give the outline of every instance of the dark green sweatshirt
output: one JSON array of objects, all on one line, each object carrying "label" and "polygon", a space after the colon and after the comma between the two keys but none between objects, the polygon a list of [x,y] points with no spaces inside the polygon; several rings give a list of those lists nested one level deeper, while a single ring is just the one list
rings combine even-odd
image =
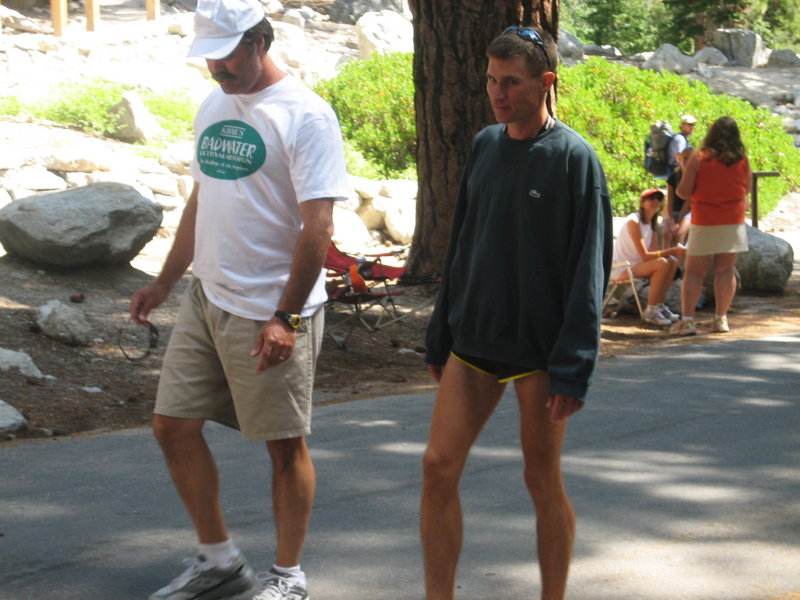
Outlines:
[{"label": "dark green sweatshirt", "polygon": [[443,273],[442,287],[427,332],[427,363],[443,366],[450,351],[549,372],[551,393],[584,398],[599,350],[601,309],[612,256],[612,228],[610,199],[603,170],[592,148],[580,135],[559,121],[532,140],[510,140],[502,124],[487,127],[476,136],[462,177]]}]

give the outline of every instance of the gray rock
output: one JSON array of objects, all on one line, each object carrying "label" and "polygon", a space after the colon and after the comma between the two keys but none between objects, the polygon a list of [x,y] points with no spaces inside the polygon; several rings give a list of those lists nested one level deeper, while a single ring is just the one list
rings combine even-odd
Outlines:
[{"label": "gray rock", "polygon": [[584,54],[583,45],[577,37],[560,29],[558,39],[558,52],[561,57],[566,59],[583,60],[584,58]]},{"label": "gray rock", "polygon": [[43,378],[44,376],[29,355],[25,353],[3,348],[0,348],[0,371],[7,371],[13,368],[18,369],[20,373],[28,377]]},{"label": "gray rock", "polygon": [[769,55],[766,67],[776,67],[780,68],[787,67],[800,67],[800,56],[792,50],[788,49],[781,49],[777,50],[773,50]]},{"label": "gray rock", "polygon": [[609,45],[602,45],[591,44],[583,46],[583,50],[586,55],[595,56],[600,56],[608,58],[620,58],[622,55],[620,51],[616,47]]},{"label": "gray rock", "polygon": [[665,71],[678,74],[685,74],[690,72],[695,68],[696,64],[695,59],[684,54],[675,46],[671,44],[662,44],[642,66],[643,69],[648,69],[660,72]]},{"label": "gray rock", "polygon": [[28,429],[28,422],[15,408],[0,400],[0,432],[7,433],[12,433],[23,430]]},{"label": "gray rock", "polygon": [[124,93],[120,102],[111,108],[112,113],[117,114],[121,124],[120,128],[115,132],[114,137],[120,140],[133,143],[148,141],[165,134],[153,115],[149,112],[136,92],[129,91]]},{"label": "gray rock", "polygon": [[694,54],[693,58],[696,64],[702,64],[716,66],[725,66],[729,64],[729,61],[725,54],[717,48],[713,47],[705,47]]},{"label": "gray rock", "polygon": [[87,346],[92,339],[91,327],[82,310],[73,306],[66,305],[57,300],[53,300],[38,308],[37,315],[37,324],[40,328],[42,333],[48,337],[70,346]]},{"label": "gray rock", "polygon": [[773,235],[766,233],[747,225],[747,232],[749,251],[737,255],[736,267],[740,273],[742,290],[759,293],[781,293],[785,288],[792,271],[794,255],[792,246],[786,241]]},{"label": "gray rock", "polygon": [[410,18],[410,12],[408,9],[407,1],[403,0],[336,0],[329,6],[328,13],[332,21],[340,23],[355,24],[362,16],[368,12],[379,12],[383,10],[390,10],[404,15]]},{"label": "gray rock", "polygon": [[717,29],[712,36],[712,45],[720,50],[735,64],[750,68],[761,66],[768,62],[769,52],[760,35],[752,31],[731,28],[727,29]]},{"label": "gray rock", "polygon": [[374,52],[384,53],[393,52],[414,52],[413,27],[411,21],[394,11],[386,10],[379,12],[367,12],[357,21],[356,25],[359,42],[360,57],[367,60]]},{"label": "gray rock", "polygon": [[91,184],[87,186],[54,193],[36,195],[13,202],[0,211],[0,242],[8,252],[37,262],[62,266],[77,266],[95,263],[112,264],[131,260],[157,232],[162,218],[161,208],[145,198],[129,185],[108,182]]}]

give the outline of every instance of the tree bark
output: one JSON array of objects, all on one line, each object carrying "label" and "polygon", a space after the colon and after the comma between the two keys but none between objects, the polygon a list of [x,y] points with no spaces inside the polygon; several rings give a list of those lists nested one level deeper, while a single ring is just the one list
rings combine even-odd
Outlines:
[{"label": "tree bark", "polygon": [[463,166],[467,158],[473,136],[481,129],[494,121],[485,91],[486,49],[493,38],[509,25],[537,25],[552,33],[557,40],[558,2],[551,0],[505,1],[471,0],[448,2],[441,0],[409,0],[414,26],[414,57],[415,105],[417,128],[417,159],[418,191],[415,233],[407,266],[412,277],[424,278],[440,273],[447,246],[451,221]]}]

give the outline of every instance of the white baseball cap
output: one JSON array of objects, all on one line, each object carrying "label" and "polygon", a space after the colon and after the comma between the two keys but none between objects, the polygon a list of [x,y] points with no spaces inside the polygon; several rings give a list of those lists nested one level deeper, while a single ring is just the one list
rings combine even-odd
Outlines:
[{"label": "white baseball cap", "polygon": [[188,51],[188,56],[195,56],[211,59],[221,59],[231,54],[242,39],[244,32],[256,25],[266,16],[261,0],[199,0],[194,15],[195,37]]}]

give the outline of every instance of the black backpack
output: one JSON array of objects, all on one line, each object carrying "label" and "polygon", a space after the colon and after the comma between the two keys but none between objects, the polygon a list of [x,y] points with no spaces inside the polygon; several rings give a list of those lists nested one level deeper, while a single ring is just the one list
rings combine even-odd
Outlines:
[{"label": "black backpack", "polygon": [[645,170],[658,178],[666,178],[670,170],[669,165],[668,148],[675,134],[668,122],[659,120],[651,125],[650,133],[645,140],[644,147],[645,152],[644,163]]}]

